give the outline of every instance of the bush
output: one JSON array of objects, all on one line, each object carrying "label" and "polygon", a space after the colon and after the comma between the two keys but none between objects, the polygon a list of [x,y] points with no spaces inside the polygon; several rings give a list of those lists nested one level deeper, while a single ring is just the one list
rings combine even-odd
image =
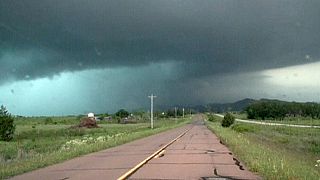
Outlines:
[{"label": "bush", "polygon": [[117,117],[124,118],[129,116],[129,112],[123,109],[121,109],[117,112],[116,112],[115,116],[116,114]]},{"label": "bush", "polygon": [[234,123],[235,119],[235,118],[231,113],[227,113],[224,117],[221,123],[222,127],[229,127]]},{"label": "bush", "polygon": [[208,117],[208,121],[213,122],[217,121],[217,120],[214,116],[214,115],[209,114]]},{"label": "bush", "polygon": [[52,118],[48,117],[45,119],[45,124],[47,125],[48,124],[52,124],[53,122]]},{"label": "bush", "polygon": [[4,106],[2,105],[0,109],[0,140],[5,141],[9,141],[13,139],[14,132],[15,130],[14,120],[10,113],[8,113],[8,112]]}]

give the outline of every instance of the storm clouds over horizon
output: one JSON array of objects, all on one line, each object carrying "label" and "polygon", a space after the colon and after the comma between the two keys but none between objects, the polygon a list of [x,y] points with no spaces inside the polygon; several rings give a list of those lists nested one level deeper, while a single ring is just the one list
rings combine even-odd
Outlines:
[{"label": "storm clouds over horizon", "polygon": [[[316,69],[320,66],[320,0],[272,0],[266,1],[244,0],[207,0],[203,1],[187,0],[164,0],[160,1],[138,0],[128,1],[116,0],[112,1],[98,0],[62,0],[56,1],[44,0],[40,1],[32,0],[25,1],[3,0],[0,4],[0,104],[5,104],[16,114],[55,114],[82,113],[88,111],[114,111],[120,108],[134,109],[147,106],[148,102],[146,95],[153,92],[159,94],[158,105],[186,104],[198,104],[212,102],[227,102],[247,97],[260,98],[280,98],[288,100],[311,101],[320,101],[318,92],[320,88],[319,81],[320,76]],[[27,100],[38,97],[42,97],[33,103]],[[45,105],[48,109],[38,110]],[[314,78],[315,83],[309,79]]]}]

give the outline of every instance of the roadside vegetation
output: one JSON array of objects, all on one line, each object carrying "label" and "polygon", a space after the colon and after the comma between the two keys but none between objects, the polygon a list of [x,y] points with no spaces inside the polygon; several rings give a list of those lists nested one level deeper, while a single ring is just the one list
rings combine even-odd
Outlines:
[{"label": "roadside vegetation", "polygon": [[14,121],[16,128],[13,138],[10,142],[0,141],[0,179],[2,179],[63,161],[82,155],[119,145],[134,140],[151,135],[186,124],[190,121],[191,117],[172,119],[174,118],[160,118],[155,120],[155,128],[151,131],[146,112],[140,115],[147,118],[142,118],[134,123],[126,124],[117,123],[117,118],[105,121],[98,121],[99,128],[69,128],[80,123],[81,116],[51,117],[15,117]]},{"label": "roadside vegetation", "polygon": [[320,119],[316,119],[309,117],[299,117],[301,116],[293,117],[289,116],[284,118],[281,120],[277,119],[273,119],[269,118],[263,120],[261,119],[249,119],[247,113],[245,112],[233,112],[232,114],[235,118],[239,119],[248,120],[253,120],[265,122],[270,123],[290,124],[299,125],[319,126],[320,126]]},{"label": "roadside vegetation", "polygon": [[1,106],[0,109],[0,141],[9,141],[13,139],[13,137],[15,129],[14,120],[10,113],[8,112],[4,106]]},{"label": "roadside vegetation", "polygon": [[224,127],[230,127],[233,123],[234,125],[235,119],[235,118],[231,113],[227,113],[224,117],[221,122],[221,126]]},{"label": "roadside vegetation", "polygon": [[315,126],[320,126],[320,103],[313,103],[309,102],[307,103],[289,102],[277,100],[273,100],[263,99],[265,100],[260,100],[249,104],[246,108],[244,108],[242,112],[233,112],[232,115],[239,119],[257,120],[259,121],[276,123],[285,124],[306,125]]},{"label": "roadside vegetation", "polygon": [[264,120],[267,119],[282,120],[286,117],[309,117],[313,119],[320,119],[320,104],[316,103],[306,103],[288,102],[276,100],[262,100],[253,103],[248,106],[245,111],[247,112],[247,117],[250,119],[260,119]]},{"label": "roadside vegetation", "polygon": [[235,154],[251,171],[256,172],[266,179],[319,179],[320,175],[320,130],[313,128],[303,128],[285,127],[250,124],[241,123],[237,122],[229,128],[224,128],[220,125],[223,118],[214,115],[215,121],[208,121],[207,124],[209,128],[219,136],[223,143],[225,143]]}]

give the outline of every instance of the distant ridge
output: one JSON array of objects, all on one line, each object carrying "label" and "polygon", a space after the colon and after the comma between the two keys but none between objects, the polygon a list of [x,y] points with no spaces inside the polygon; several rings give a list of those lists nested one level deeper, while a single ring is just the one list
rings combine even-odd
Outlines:
[{"label": "distant ridge", "polygon": [[[240,100],[233,103],[212,103],[205,105],[201,105],[189,107],[195,111],[200,112],[216,112],[220,113],[230,111],[244,111],[246,107],[248,107],[250,104],[263,101],[266,102],[273,102],[284,103],[288,103],[290,102],[276,99],[269,99],[263,98],[259,100],[257,100],[249,98],[245,98],[245,99]],[[314,102],[299,102],[305,104],[312,103],[316,103]],[[298,102],[292,101],[292,103],[300,103]]]},{"label": "distant ridge", "polygon": [[258,100],[247,98],[244,99],[240,100],[233,103],[212,103],[205,105],[191,105],[181,106],[182,105],[171,106],[167,107],[169,106],[157,107],[160,109],[164,110],[170,108],[168,109],[172,109],[175,107],[180,108],[184,108],[188,110],[191,110],[195,112],[217,112],[236,111],[243,111],[248,106],[252,103],[259,101],[260,100]]},{"label": "distant ridge", "polygon": [[[184,106],[185,108],[190,109],[197,112],[218,112],[235,111],[243,111],[248,106],[252,103],[259,101],[260,100],[257,100],[249,98],[245,98],[245,99],[240,100],[233,103],[212,103],[205,105],[186,106]],[[177,107],[181,108],[178,106],[177,106]]]},{"label": "distant ridge", "polygon": [[212,103],[207,105],[207,109],[208,111],[217,112],[236,111],[242,111],[249,105],[257,101],[257,100],[252,99],[248,98],[246,98],[239,101],[237,101],[233,103]]},{"label": "distant ridge", "polygon": [[[188,111],[193,110],[191,111],[198,112],[214,112],[221,113],[229,111],[238,111],[236,112],[244,111],[250,104],[263,101],[264,102],[273,102],[284,103],[288,103],[290,102],[276,99],[271,99],[263,98],[259,100],[257,100],[249,98],[247,98],[231,103],[210,103],[206,105],[189,105],[183,106],[179,105],[173,106],[167,106],[157,107],[162,110],[170,109],[174,109],[174,107],[177,107],[179,109],[184,108]],[[300,102],[303,103],[307,103],[305,104],[311,103],[315,103],[313,102]],[[292,101],[292,103],[300,103],[298,102]]]}]

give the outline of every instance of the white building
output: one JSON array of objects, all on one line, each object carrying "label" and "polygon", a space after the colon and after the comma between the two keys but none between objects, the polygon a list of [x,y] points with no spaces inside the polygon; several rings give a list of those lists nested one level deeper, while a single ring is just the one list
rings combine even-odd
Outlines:
[{"label": "white building", "polygon": [[95,118],[94,113],[88,113],[88,118],[94,118],[94,116]]}]

